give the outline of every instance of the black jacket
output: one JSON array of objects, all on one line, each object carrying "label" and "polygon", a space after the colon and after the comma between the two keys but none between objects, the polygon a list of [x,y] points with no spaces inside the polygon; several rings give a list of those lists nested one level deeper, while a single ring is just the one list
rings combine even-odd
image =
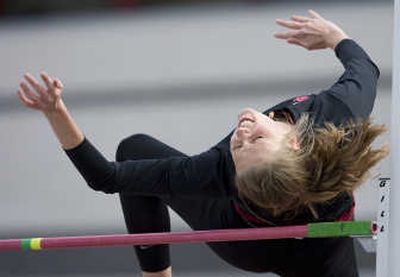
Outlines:
[{"label": "black jacket", "polygon": [[[181,157],[161,159],[136,160],[120,162],[108,162],[86,138],[82,144],[71,150],[66,150],[67,154],[91,188],[108,193],[115,193],[120,192],[138,195],[169,196],[177,194],[193,197],[230,197],[235,201],[239,201],[234,185],[235,170],[229,147],[231,133],[215,146],[200,154],[188,157]],[[326,122],[331,122],[338,125],[352,119],[368,118],[375,102],[377,81],[379,76],[379,70],[366,53],[357,43],[349,39],[345,39],[339,43],[335,49],[335,53],[345,68],[345,72],[333,86],[317,94],[311,94],[290,99],[263,112],[267,114],[272,111],[287,110],[295,121],[304,113],[309,113],[314,120],[316,126],[320,126]],[[344,194],[317,209],[321,213],[321,220],[332,220],[352,207],[352,197]],[[295,223],[313,220],[307,214],[290,223]],[[268,218],[278,224],[284,224],[278,219]],[[264,218],[269,216],[263,213]]]}]

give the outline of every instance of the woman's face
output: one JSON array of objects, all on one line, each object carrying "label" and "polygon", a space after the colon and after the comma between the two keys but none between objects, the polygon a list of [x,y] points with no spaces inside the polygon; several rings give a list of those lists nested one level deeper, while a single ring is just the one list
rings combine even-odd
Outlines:
[{"label": "woman's face", "polygon": [[[246,108],[239,113],[237,127],[232,136],[230,147],[237,174],[238,173],[253,166],[271,161],[275,156],[290,132],[292,127],[289,123],[276,121],[261,113],[250,108]],[[294,149],[298,148],[297,140],[293,139],[291,143]]]}]

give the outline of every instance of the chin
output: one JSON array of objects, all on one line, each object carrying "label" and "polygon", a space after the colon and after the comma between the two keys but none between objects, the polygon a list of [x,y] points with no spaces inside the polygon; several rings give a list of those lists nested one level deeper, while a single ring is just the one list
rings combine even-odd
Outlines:
[{"label": "chin", "polygon": [[235,141],[235,137],[236,133],[237,130],[235,129],[230,139],[230,144],[231,148],[232,146],[233,145]]}]

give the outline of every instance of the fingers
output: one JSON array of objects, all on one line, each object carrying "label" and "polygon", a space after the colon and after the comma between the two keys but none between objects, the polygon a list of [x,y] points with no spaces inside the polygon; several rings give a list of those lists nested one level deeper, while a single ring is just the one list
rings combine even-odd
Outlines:
[{"label": "fingers", "polygon": [[55,79],[53,82],[54,86],[59,89],[63,89],[64,87],[62,83],[59,79]]},{"label": "fingers", "polygon": [[274,38],[289,40],[288,43],[293,44],[299,45],[305,47],[303,37],[309,34],[312,34],[313,30],[314,23],[322,18],[318,13],[311,9],[308,11],[310,16],[292,15],[290,18],[290,20],[276,19],[276,23],[281,26],[288,28],[295,31],[285,32],[279,32],[274,34]]},{"label": "fingers", "polygon": [[279,19],[276,19],[276,23],[281,26],[286,27],[290,29],[298,30],[302,28],[306,25],[304,22],[296,22]]},{"label": "fingers", "polygon": [[281,32],[279,33],[274,33],[273,36],[278,39],[286,39],[290,37],[291,36],[286,33]]},{"label": "fingers", "polygon": [[290,38],[286,40],[288,41],[287,42],[290,44],[297,45],[302,47],[307,48],[307,45],[302,41],[298,39],[294,38]]},{"label": "fingers", "polygon": [[[39,95],[41,97],[47,97],[50,93],[50,95],[55,96],[57,95],[56,89],[63,89],[63,85],[59,79],[55,79],[53,80],[46,72],[42,72],[41,71],[40,76],[44,83],[46,88],[39,84],[36,80],[31,74],[27,73],[24,76],[24,78]],[[20,83],[24,83],[24,87],[25,87],[24,91],[26,95],[28,95],[30,98],[33,92],[32,91],[25,82]]]},{"label": "fingers", "polygon": [[30,84],[41,97],[46,97],[47,95],[46,91],[36,80],[31,74],[27,73],[24,76],[25,80]]},{"label": "fingers", "polygon": [[46,72],[41,72],[40,75],[41,79],[42,79],[46,86],[49,90],[54,90],[53,80],[51,78]]},{"label": "fingers", "polygon": [[60,81],[58,80],[54,80],[45,72],[41,72],[40,76],[48,89],[47,91],[49,95],[53,97],[57,97],[60,95],[60,91],[63,87]]},{"label": "fingers", "polygon": [[46,72],[41,72],[40,77],[44,83],[44,85],[39,84],[39,83],[31,74],[27,73],[24,76],[24,80],[21,81],[19,90],[17,92],[17,96],[24,105],[31,108],[43,111],[47,111],[52,110],[56,107],[58,102],[61,98],[61,95],[63,86],[60,80],[56,79],[52,79]]},{"label": "fingers", "polygon": [[302,23],[305,23],[310,21],[310,18],[304,16],[296,15],[292,15],[290,18],[291,20]]},{"label": "fingers", "polygon": [[[311,9],[309,11],[308,9],[309,17],[305,16],[298,15],[294,15],[290,16],[290,19],[295,22],[300,23],[306,23],[311,21],[314,19],[323,19],[323,17],[315,11]],[[276,20],[278,21],[282,21],[284,20],[278,19]],[[276,22],[280,25],[282,25],[278,23],[279,22]],[[287,27],[286,25],[285,27]]]},{"label": "fingers", "polygon": [[26,96],[22,90],[18,90],[17,93],[17,95],[21,102],[26,106],[32,108],[36,108],[36,101],[28,98],[27,96],[26,98]]},{"label": "fingers", "polygon": [[315,11],[311,9],[307,11],[309,12],[307,13],[309,13],[311,18],[318,19],[322,19],[324,18]]},{"label": "fingers", "polygon": [[291,37],[294,32],[287,32],[285,33],[281,32],[279,33],[275,33],[274,36],[275,38],[282,39],[287,39]]},{"label": "fingers", "polygon": [[20,91],[24,93],[28,98],[32,100],[37,101],[39,96],[35,94],[25,82],[21,82],[20,85]]},{"label": "fingers", "polygon": [[304,35],[304,32],[301,30],[297,30],[299,31],[282,32],[276,33],[275,32],[274,37],[280,39],[286,39],[284,40],[291,38],[295,38]]}]

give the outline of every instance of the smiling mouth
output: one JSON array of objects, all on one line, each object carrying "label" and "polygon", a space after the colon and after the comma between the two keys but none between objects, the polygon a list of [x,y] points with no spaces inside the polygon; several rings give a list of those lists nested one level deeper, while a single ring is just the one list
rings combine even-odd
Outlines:
[{"label": "smiling mouth", "polygon": [[239,128],[242,124],[243,123],[247,121],[253,123],[256,121],[252,118],[246,116],[242,116],[244,117],[240,118],[239,123],[238,121],[238,126]]}]

